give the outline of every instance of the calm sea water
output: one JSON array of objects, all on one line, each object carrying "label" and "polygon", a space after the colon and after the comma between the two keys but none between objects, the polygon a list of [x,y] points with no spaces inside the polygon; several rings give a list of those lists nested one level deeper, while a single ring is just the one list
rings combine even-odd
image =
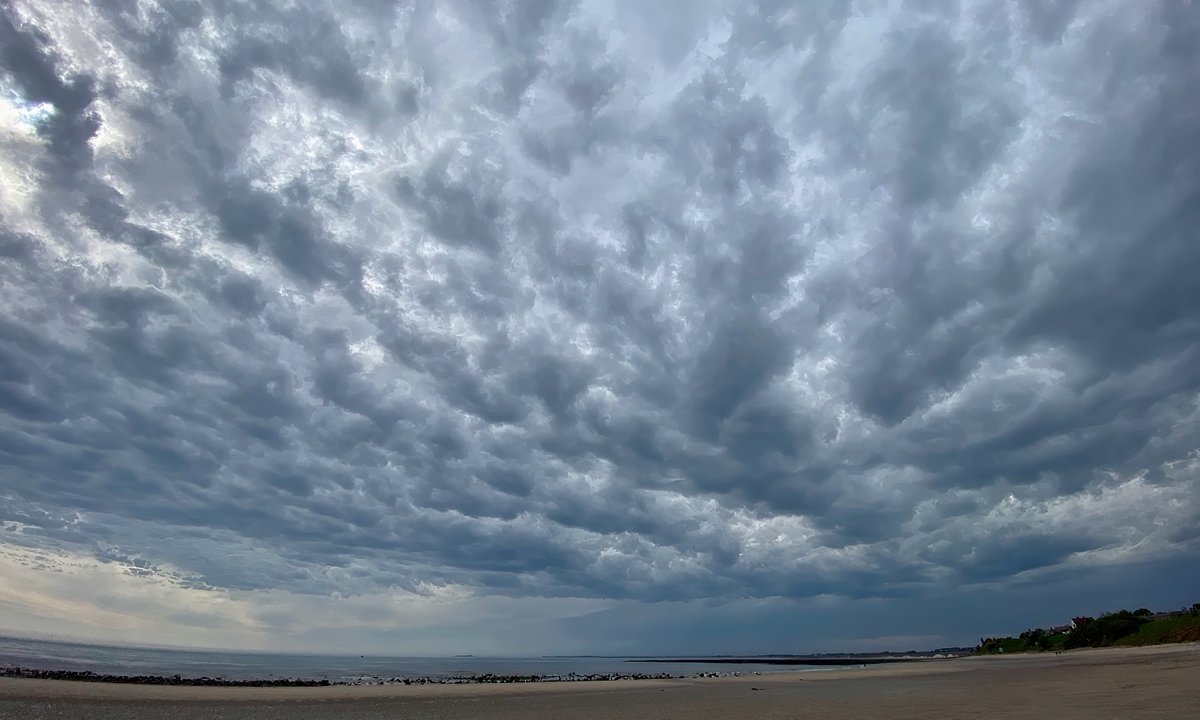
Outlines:
[{"label": "calm sea water", "polygon": [[516,675],[565,676],[569,674],[658,673],[686,676],[706,672],[750,674],[815,669],[806,666],[738,665],[699,663],[630,663],[620,658],[395,657],[172,650],[93,645],[8,638],[0,638],[0,666],[20,666],[38,669],[88,671],[104,674],[151,675],[178,675],[194,678],[255,679],[288,678],[345,681],[379,678],[451,678],[485,674]]}]

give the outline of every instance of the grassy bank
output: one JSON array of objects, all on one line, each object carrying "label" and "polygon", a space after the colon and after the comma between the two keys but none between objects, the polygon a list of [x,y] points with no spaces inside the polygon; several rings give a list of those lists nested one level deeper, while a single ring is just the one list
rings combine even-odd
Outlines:
[{"label": "grassy bank", "polygon": [[1169,614],[1161,613],[1156,614],[1145,608],[1134,611],[1123,610],[1104,614],[1097,618],[1085,617],[1074,618],[1071,626],[1046,630],[1039,628],[1027,630],[1016,637],[997,637],[983,638],[974,650],[974,654],[1002,654],[1055,651],[1086,647],[1130,647],[1196,641],[1200,641],[1200,602],[1189,611],[1185,610]]},{"label": "grassy bank", "polygon": [[1149,621],[1132,634],[1114,641],[1113,646],[1128,647],[1185,642],[1200,641],[1200,615],[1188,615],[1179,617],[1163,618]]}]

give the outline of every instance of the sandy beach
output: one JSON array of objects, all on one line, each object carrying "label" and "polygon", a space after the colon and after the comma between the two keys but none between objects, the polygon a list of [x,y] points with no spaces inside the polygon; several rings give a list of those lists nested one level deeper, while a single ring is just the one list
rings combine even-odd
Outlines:
[{"label": "sandy beach", "polygon": [[957,659],[909,665],[726,678],[503,685],[330,687],[326,688],[226,688],[146,686],[0,678],[0,718],[129,718],[255,718],[351,720],[373,718],[573,718],[590,719],[817,718],[868,720],[872,718],[1053,718],[1061,720],[1200,717],[1200,643],[1146,648],[1083,650],[1069,653]]}]

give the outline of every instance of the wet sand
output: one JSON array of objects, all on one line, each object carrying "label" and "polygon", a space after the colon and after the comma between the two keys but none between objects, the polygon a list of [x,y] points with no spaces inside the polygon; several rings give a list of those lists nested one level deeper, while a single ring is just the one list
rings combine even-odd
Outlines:
[{"label": "wet sand", "polygon": [[1200,718],[1200,643],[1145,648],[1086,650],[1067,653],[959,659],[914,664],[730,678],[498,685],[329,687],[325,688],[224,688],[127,685],[0,678],[0,718],[95,718],[99,720],[164,718],[281,719],[328,718],[338,720],[377,718],[614,719],[818,718],[868,720],[874,718],[1050,718],[1068,720],[1102,718]]}]

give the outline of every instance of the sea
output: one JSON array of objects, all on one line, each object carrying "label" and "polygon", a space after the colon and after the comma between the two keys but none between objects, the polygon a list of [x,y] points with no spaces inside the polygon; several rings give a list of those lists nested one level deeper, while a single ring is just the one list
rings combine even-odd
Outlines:
[{"label": "sea", "polygon": [[79,643],[0,637],[0,667],[17,666],[42,670],[90,671],[99,674],[173,676],[235,680],[299,679],[338,682],[364,682],[426,678],[440,680],[455,680],[488,674],[537,676],[549,679],[569,679],[571,675],[596,675],[667,674],[684,678],[713,672],[720,675],[784,672],[824,669],[811,666],[685,662],[657,663],[628,662],[637,658],[611,657],[472,657],[403,657],[399,656],[296,654],[238,651],[192,650],[93,645]]}]

